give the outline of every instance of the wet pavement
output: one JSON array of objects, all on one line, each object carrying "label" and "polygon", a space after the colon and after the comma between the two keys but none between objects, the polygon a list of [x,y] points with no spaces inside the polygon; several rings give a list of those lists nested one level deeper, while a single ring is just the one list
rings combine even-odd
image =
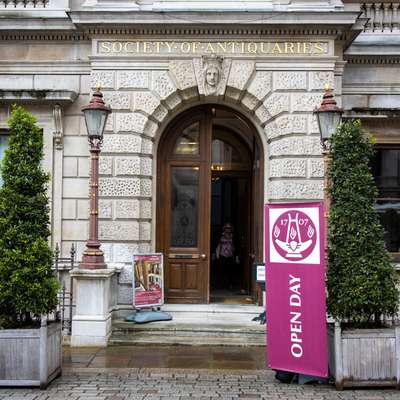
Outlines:
[{"label": "wet pavement", "polygon": [[19,400],[179,400],[196,399],[200,400],[223,399],[245,400],[256,399],[283,400],[379,400],[400,399],[400,392],[394,389],[364,390],[346,390],[338,393],[331,385],[284,385],[274,379],[274,371],[265,368],[265,347],[246,348],[242,347],[208,347],[172,346],[168,347],[144,346],[119,347],[98,348],[64,349],[64,358],[63,375],[57,379],[44,391],[31,388],[0,388],[0,400],[8,399]]},{"label": "wet pavement", "polygon": [[266,360],[265,347],[237,347],[231,346],[219,347],[215,346],[211,347],[175,346],[115,346],[104,348],[76,348],[64,347],[63,357],[64,367],[109,368],[169,368],[226,369],[261,370],[265,368],[266,364]]}]

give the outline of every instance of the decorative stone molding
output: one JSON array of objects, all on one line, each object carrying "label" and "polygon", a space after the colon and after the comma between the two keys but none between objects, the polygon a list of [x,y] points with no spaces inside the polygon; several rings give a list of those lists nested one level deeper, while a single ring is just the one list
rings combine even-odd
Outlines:
[{"label": "decorative stone molding", "polygon": [[56,104],[53,108],[53,116],[54,128],[53,135],[55,148],[58,150],[61,150],[63,146],[63,120],[62,109],[60,105]]},{"label": "decorative stone molding", "polygon": [[196,75],[199,95],[205,95],[220,96],[224,94],[229,70],[230,60],[228,60],[218,56],[204,56],[201,58],[196,58],[193,62]]}]

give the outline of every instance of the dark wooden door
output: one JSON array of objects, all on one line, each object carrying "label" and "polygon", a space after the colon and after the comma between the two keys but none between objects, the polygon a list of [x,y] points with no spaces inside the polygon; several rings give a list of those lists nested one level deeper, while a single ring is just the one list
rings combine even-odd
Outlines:
[{"label": "dark wooden door", "polygon": [[207,303],[209,299],[210,210],[211,170],[210,166],[211,148],[211,111],[205,108],[195,113],[182,117],[172,125],[160,143],[158,166],[158,185],[157,248],[165,254],[165,293],[166,301],[170,303]]}]

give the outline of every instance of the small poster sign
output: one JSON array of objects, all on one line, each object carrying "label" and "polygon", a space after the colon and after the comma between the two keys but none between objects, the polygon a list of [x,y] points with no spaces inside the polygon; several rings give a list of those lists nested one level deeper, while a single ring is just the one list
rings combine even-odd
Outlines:
[{"label": "small poster sign", "polygon": [[273,369],[296,372],[308,375],[326,377],[328,373],[325,293],[324,236],[324,221],[323,204],[319,202],[310,203],[268,204],[265,210],[265,228],[266,280],[267,286],[266,303],[268,359],[269,367]]},{"label": "small poster sign", "polygon": [[143,308],[163,305],[164,299],[163,265],[163,255],[160,253],[153,253],[151,254],[138,254],[133,256],[133,304],[135,308]]}]

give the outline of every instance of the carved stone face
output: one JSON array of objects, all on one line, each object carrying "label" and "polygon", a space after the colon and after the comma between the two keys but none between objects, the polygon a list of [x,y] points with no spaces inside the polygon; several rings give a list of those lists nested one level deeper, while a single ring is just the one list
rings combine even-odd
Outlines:
[{"label": "carved stone face", "polygon": [[207,84],[211,87],[216,87],[219,81],[219,71],[217,67],[212,65],[206,69],[206,74],[205,79]]}]

